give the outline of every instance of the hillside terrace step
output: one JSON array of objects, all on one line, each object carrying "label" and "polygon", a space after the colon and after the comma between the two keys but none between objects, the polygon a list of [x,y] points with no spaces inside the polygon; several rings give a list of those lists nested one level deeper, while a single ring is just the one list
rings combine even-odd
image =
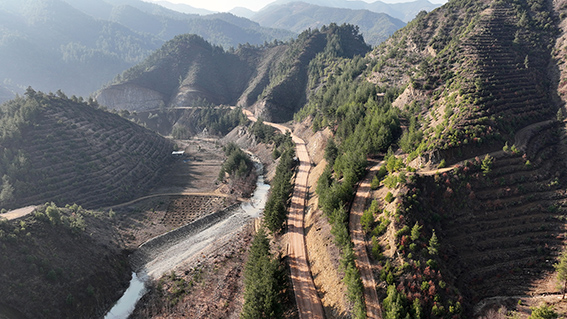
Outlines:
[{"label": "hillside terrace step", "polygon": [[[466,220],[474,225],[463,227],[463,233],[466,233],[468,236],[476,234],[483,234],[490,233],[496,235],[492,237],[487,237],[475,243],[481,245],[482,243],[502,236],[507,237],[506,231],[512,234],[521,234],[528,232],[533,232],[529,229],[539,229],[542,227],[549,230],[553,229],[560,230],[562,223],[557,217],[552,215],[548,212],[539,211],[537,215],[526,214],[523,216],[515,216],[508,221],[500,215],[499,218],[486,221],[476,219],[475,220]],[[447,232],[447,235],[453,237],[455,241],[458,241],[459,232],[457,230],[455,233]],[[464,222],[464,220],[459,219],[459,222]]]}]

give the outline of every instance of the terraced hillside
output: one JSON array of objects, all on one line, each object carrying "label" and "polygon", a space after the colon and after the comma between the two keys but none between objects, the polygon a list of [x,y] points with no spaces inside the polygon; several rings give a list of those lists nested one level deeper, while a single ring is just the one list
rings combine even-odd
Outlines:
[{"label": "terraced hillside", "polygon": [[[457,166],[455,170],[431,176],[424,176],[409,184],[402,210],[409,220],[404,224],[411,225],[416,222],[427,227],[427,234],[434,228],[441,241],[439,271],[447,282],[453,281],[465,301],[465,314],[471,315],[471,306],[488,297],[507,297],[527,295],[534,290],[535,283],[553,272],[553,262],[565,245],[565,222],[567,194],[562,186],[565,182],[565,163],[560,154],[559,139],[562,126],[551,121],[534,129],[524,151],[494,152],[491,165],[483,164],[484,159],[479,157]],[[411,262],[412,257],[406,248],[404,260]],[[411,280],[403,279],[411,292]]]},{"label": "terraced hillside", "polygon": [[29,89],[25,97],[19,98],[2,105],[3,136],[0,143],[3,161],[0,167],[0,172],[3,177],[3,184],[0,198],[2,207],[9,208],[53,201],[59,204],[77,203],[85,207],[107,206],[131,199],[147,191],[158,178],[170,160],[172,147],[171,143],[164,138],[116,115],[97,109],[96,102],[83,102],[75,98],[69,99],[60,92],[56,95],[37,92]]},{"label": "terraced hillside", "polygon": [[550,6],[546,1],[473,1],[455,0],[427,15],[421,14],[405,28],[373,52],[372,69],[367,78],[378,85],[402,87],[405,91],[395,105],[411,112],[413,116],[421,118],[420,123],[423,139],[411,151],[437,162],[443,158],[449,161],[456,161],[484,151],[501,147],[505,141],[513,138],[514,132],[529,124],[537,122],[554,115],[557,109],[552,105],[548,67],[556,29]]},{"label": "terraced hillside", "polygon": [[[487,297],[524,295],[535,291],[538,280],[550,280],[556,256],[565,244],[563,207],[566,197],[562,137],[562,125],[555,119],[559,107],[554,89],[552,50],[558,32],[556,16],[550,1],[536,0],[523,1],[453,0],[429,14],[422,13],[385,43],[363,58],[327,64],[322,74],[334,74],[322,78],[320,88],[296,118],[313,121],[315,130],[330,128],[335,136],[326,158],[333,162],[319,183],[340,179],[349,166],[365,165],[366,155],[384,152],[393,141],[385,160],[388,172],[381,185],[385,188],[373,194],[385,210],[374,208],[373,223],[366,220],[368,249],[373,254],[384,318],[412,317],[427,318],[473,318],[473,306]],[[371,107],[380,103],[393,117],[370,130],[367,124],[380,119]],[[333,203],[318,190],[320,207]],[[461,163],[437,175],[436,168]],[[373,139],[379,140],[381,148],[367,147]],[[538,292],[554,290],[538,287]]]},{"label": "terraced hillside", "polygon": [[[372,82],[397,86],[407,84],[407,88],[393,104],[401,109],[406,120],[416,120],[405,132],[406,163],[415,167],[404,172],[411,177],[401,184],[400,206],[395,208],[390,229],[379,238],[396,244],[384,254],[391,256],[377,261],[383,268],[381,279],[392,273],[393,279],[388,280],[397,290],[382,289],[386,311],[395,306],[389,302],[395,292],[406,298],[405,312],[414,314],[418,303],[429,317],[473,317],[473,307],[485,298],[497,296],[507,298],[536,292],[537,281],[548,278],[553,270],[552,265],[565,244],[565,166],[563,158],[563,125],[555,119],[558,107],[550,73],[551,51],[557,30],[549,1],[529,1],[452,1],[433,13],[421,16],[386,45],[373,53],[383,52],[369,77]],[[438,163],[456,163],[465,159],[448,172],[433,174]],[[414,37],[418,25],[426,34],[422,40]],[[433,234],[439,237],[440,247],[439,252],[432,243]],[[399,52],[413,51],[413,55],[402,58]],[[414,232],[408,234],[413,225],[422,225]],[[405,69],[411,72],[397,72],[396,66]],[[431,164],[430,168],[420,169],[422,164]],[[415,126],[422,135],[415,134]],[[407,143],[413,137],[415,144]],[[417,167],[417,174],[410,173]]]}]

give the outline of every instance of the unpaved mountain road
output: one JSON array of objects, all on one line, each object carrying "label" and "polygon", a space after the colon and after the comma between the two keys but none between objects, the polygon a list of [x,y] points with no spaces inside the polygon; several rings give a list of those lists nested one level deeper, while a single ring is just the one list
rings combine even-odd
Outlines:
[{"label": "unpaved mountain road", "polygon": [[[288,252],[290,259],[291,277],[300,318],[303,319],[311,318],[320,319],[324,318],[324,312],[322,304],[316,290],[309,266],[306,249],[304,231],[304,213],[306,201],[308,179],[311,163],[305,142],[296,135],[291,134],[292,139],[296,146],[296,155],[300,162],[295,181],[294,189],[288,216],[288,230],[290,243]],[[279,130],[284,133],[291,130],[283,125],[267,122],[263,123],[269,125]],[[243,113],[252,121],[258,121],[251,112],[243,109]]]},{"label": "unpaved mountain road", "polygon": [[35,210],[36,206],[28,206],[26,207],[25,207],[9,211],[6,213],[0,214],[0,218],[4,218],[8,220],[11,220],[26,216],[31,213]]},{"label": "unpaved mountain road", "polygon": [[[546,120],[529,125],[516,132],[514,140],[514,144],[519,151],[525,151],[528,143],[534,135],[541,129],[551,125],[557,121],[554,120]],[[420,175],[429,176],[446,172],[450,171],[454,169],[458,166],[462,166],[467,161],[472,162],[475,158],[475,157],[460,161],[448,167],[437,169],[423,170],[419,170],[416,172]],[[485,154],[495,158],[499,158],[507,154],[502,150],[501,150]],[[567,123],[565,119],[564,123]]]},{"label": "unpaved mountain road", "polygon": [[364,288],[364,295],[367,313],[367,318],[382,318],[380,304],[376,289],[376,284],[366,248],[367,244],[361,222],[361,218],[367,203],[370,196],[372,178],[375,176],[381,165],[384,165],[382,160],[370,169],[358,187],[350,212],[349,223],[351,238],[354,244],[355,260],[356,265],[360,272]]}]

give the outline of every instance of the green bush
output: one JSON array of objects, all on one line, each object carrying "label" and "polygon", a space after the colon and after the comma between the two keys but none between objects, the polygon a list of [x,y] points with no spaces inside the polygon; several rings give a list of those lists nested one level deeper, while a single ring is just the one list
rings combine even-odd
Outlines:
[{"label": "green bush", "polygon": [[387,203],[391,203],[394,199],[394,197],[392,193],[390,192],[388,192],[385,197],[384,199]]},{"label": "green bush", "polygon": [[539,307],[531,307],[532,313],[529,317],[528,319],[555,319],[559,317],[559,315],[557,314],[552,306],[544,304],[543,304]]}]

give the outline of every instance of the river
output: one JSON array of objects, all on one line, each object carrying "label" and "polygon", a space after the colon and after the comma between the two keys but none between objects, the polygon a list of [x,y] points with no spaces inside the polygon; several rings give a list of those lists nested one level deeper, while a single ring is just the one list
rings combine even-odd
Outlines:
[{"label": "river", "polygon": [[256,161],[256,169],[258,177],[254,194],[250,200],[229,208],[204,217],[190,224],[150,240],[142,245],[130,257],[131,263],[135,271],[132,277],[129,287],[120,299],[106,315],[104,319],[126,319],[135,308],[136,304],[146,291],[144,282],[150,279],[158,279],[164,274],[184,264],[199,264],[199,257],[203,254],[207,255],[221,249],[223,245],[229,242],[231,235],[238,231],[252,219],[260,216],[264,208],[270,186],[264,183],[263,170],[263,165]]}]

